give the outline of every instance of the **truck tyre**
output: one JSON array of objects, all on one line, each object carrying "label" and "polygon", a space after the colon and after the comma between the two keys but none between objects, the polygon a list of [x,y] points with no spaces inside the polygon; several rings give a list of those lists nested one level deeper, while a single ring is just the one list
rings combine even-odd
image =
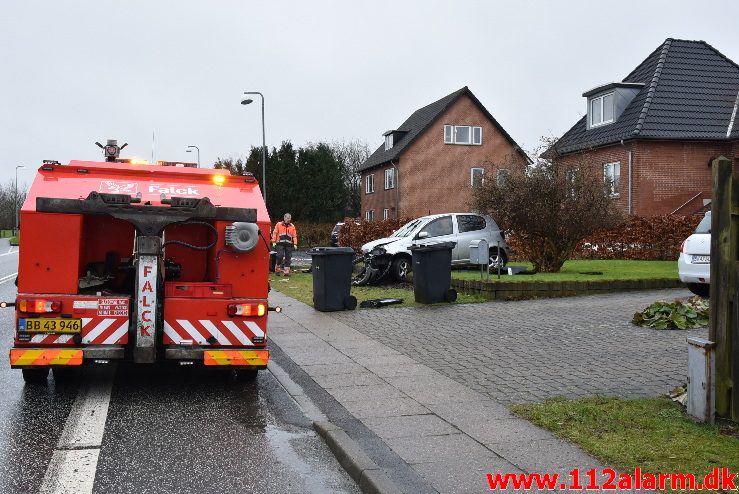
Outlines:
[{"label": "truck tyre", "polygon": [[247,382],[256,380],[258,373],[258,369],[236,369],[236,377],[238,381],[242,381]]},{"label": "truck tyre", "polygon": [[75,380],[76,376],[76,369],[72,368],[62,367],[52,367],[52,372],[54,380],[57,384],[61,384],[68,383]]},{"label": "truck tyre", "polygon": [[699,296],[703,298],[709,298],[710,294],[710,285],[702,283],[687,283],[687,288],[694,294]]},{"label": "truck tyre", "polygon": [[412,269],[411,260],[405,256],[401,256],[393,260],[391,269],[391,273],[395,280],[402,283],[408,281],[409,275]]},{"label": "truck tyre", "polygon": [[42,367],[39,368],[22,369],[22,373],[25,383],[30,384],[43,384],[47,383],[49,368],[47,367]]}]

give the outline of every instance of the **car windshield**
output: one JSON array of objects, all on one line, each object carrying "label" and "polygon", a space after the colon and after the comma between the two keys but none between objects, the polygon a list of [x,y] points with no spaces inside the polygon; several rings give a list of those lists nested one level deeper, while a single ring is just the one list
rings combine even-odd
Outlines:
[{"label": "car windshield", "polygon": [[711,234],[711,214],[709,213],[703,218],[696,228],[694,233],[699,234]]},{"label": "car windshield", "polygon": [[392,234],[391,237],[406,237],[410,235],[413,230],[421,223],[422,219],[417,219],[409,222],[404,225],[399,229]]},{"label": "car windshield", "polygon": [[342,223],[335,225],[335,226],[332,232],[332,233],[337,234],[339,233],[343,225],[343,223]]}]

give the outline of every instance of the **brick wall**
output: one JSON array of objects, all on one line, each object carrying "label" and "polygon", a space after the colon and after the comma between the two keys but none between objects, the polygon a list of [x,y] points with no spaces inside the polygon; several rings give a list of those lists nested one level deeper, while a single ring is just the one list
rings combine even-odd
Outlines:
[{"label": "brick wall", "polygon": [[704,199],[711,199],[711,170],[708,161],[721,155],[734,159],[739,148],[738,144],[716,142],[672,141],[639,140],[632,142],[596,149],[580,154],[568,156],[562,159],[575,161],[581,160],[589,164],[596,173],[603,174],[603,164],[620,161],[620,195],[614,198],[614,204],[626,215],[628,211],[628,152],[632,150],[632,214],[640,216],[650,216],[671,213],[682,206],[678,214],[691,214],[702,208]]},{"label": "brick wall", "polygon": [[[437,213],[469,210],[472,197],[471,168],[484,168],[487,180],[495,179],[498,168],[520,166],[524,161],[511,144],[467,95],[463,95],[403,152],[399,160],[394,163],[398,166],[398,190],[383,191],[385,165],[363,172],[362,217],[368,209],[375,209],[375,219],[381,218],[383,208],[395,208],[398,199],[396,193],[400,195],[399,216],[415,217]],[[482,130],[482,145],[466,145],[444,144],[444,124],[480,126]],[[366,174],[375,174],[375,194],[363,194]],[[397,212],[391,209],[391,217],[395,217]]]}]

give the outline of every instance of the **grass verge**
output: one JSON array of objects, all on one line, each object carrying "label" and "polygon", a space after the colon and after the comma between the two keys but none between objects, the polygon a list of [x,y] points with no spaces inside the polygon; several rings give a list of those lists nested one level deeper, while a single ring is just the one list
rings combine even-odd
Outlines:
[{"label": "grass verge", "polygon": [[595,397],[576,400],[555,399],[538,404],[515,405],[512,410],[523,417],[572,441],[592,455],[626,473],[631,472],[637,467],[648,473],[694,473],[701,479],[715,467],[726,467],[732,472],[739,472],[739,428],[735,425],[713,425],[696,423],[686,416],[678,405],[665,398],[628,400],[616,398]]},{"label": "grass verge", "polygon": [[[531,275],[517,275],[513,276],[501,275],[500,281],[495,274],[490,274],[490,282],[541,282],[564,281],[621,280],[656,279],[678,279],[677,261],[642,261],[620,260],[577,260],[575,261],[566,261],[559,273],[539,273]],[[452,274],[453,278],[461,279],[480,280],[479,270],[454,270]],[[529,270],[534,269],[530,263],[517,263],[510,263],[511,266],[524,266]],[[582,274],[584,273],[603,273],[601,274]]]},{"label": "grass verge", "polygon": [[[370,299],[397,298],[403,299],[403,304],[393,305],[387,307],[419,307],[427,305],[415,303],[413,287],[410,283],[401,285],[377,286],[352,287],[351,294],[355,296],[359,302]],[[272,275],[270,281],[273,289],[309,305],[313,306],[313,288],[312,275],[308,273],[294,273],[288,278],[278,277]],[[486,302],[485,298],[475,295],[468,295],[459,293],[456,303],[467,303]]]}]

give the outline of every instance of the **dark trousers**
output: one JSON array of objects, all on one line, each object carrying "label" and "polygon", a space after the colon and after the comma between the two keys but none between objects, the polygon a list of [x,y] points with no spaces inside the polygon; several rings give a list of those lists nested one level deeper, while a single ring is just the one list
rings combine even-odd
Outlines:
[{"label": "dark trousers", "polygon": [[276,263],[276,267],[282,268],[291,266],[291,259],[292,253],[294,248],[292,244],[286,244],[278,243],[276,247],[277,256]]}]

